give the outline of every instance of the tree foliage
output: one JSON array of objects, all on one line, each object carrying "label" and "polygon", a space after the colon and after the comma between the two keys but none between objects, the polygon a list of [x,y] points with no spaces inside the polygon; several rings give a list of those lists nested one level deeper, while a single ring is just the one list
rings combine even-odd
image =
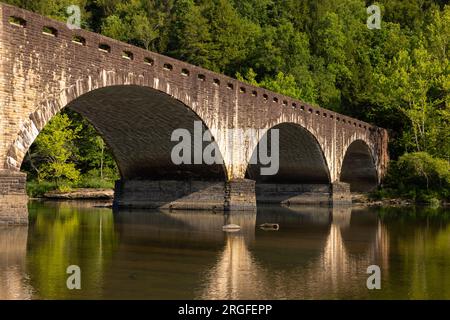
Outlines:
[{"label": "tree foliage", "polygon": [[78,126],[71,128],[72,123],[68,116],[64,114],[57,114],[42,131],[37,138],[35,142],[35,151],[40,159],[40,165],[37,174],[39,180],[54,180],[58,183],[63,179],[75,182],[80,178],[80,172],[76,168],[72,160],[73,155],[77,153],[76,147],[74,142],[80,130]]},{"label": "tree foliage", "polygon": [[431,157],[427,152],[418,152],[416,153],[408,153],[403,155],[396,161],[392,162],[387,178],[386,183],[388,187],[393,188],[398,195],[405,196],[421,201],[428,202],[434,197],[436,199],[443,198],[450,199],[450,164],[447,160]]}]

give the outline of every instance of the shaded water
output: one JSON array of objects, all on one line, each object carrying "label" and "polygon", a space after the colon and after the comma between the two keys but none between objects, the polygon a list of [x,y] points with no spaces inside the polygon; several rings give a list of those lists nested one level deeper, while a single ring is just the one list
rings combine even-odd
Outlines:
[{"label": "shaded water", "polygon": [[[221,214],[202,212],[114,211],[104,208],[95,208],[85,203],[30,203],[30,223],[29,227],[16,227],[0,228],[0,299],[228,299],[450,299],[450,210],[421,209],[417,208],[383,209],[304,207],[291,208],[260,207],[257,214],[239,214],[226,218]],[[382,290],[367,290],[367,267],[374,264],[381,267]],[[81,269],[81,290],[68,290],[66,268],[70,265],[78,265]],[[227,233],[222,231],[222,225],[234,222],[242,226],[241,232]],[[280,231],[264,231],[257,226],[266,222],[280,223]]]}]

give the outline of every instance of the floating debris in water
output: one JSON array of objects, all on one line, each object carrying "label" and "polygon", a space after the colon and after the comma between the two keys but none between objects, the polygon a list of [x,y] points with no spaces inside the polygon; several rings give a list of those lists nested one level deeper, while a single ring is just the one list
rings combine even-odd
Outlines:
[{"label": "floating debris in water", "polygon": [[224,226],[223,227],[223,231],[230,232],[235,232],[240,230],[242,228],[238,225],[234,224],[229,224]]},{"label": "floating debris in water", "polygon": [[262,230],[269,231],[278,231],[279,229],[279,224],[273,223],[263,223],[265,224],[261,224],[260,227]]}]

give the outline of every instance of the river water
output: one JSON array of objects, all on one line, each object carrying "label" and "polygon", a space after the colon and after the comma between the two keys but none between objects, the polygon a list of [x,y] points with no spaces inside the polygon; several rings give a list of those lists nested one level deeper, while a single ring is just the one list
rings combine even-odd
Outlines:
[{"label": "river water", "polygon": [[[111,209],[94,207],[88,203],[31,202],[29,206],[30,223],[28,227],[0,227],[0,299],[450,299],[450,209],[394,208],[259,207],[257,214],[239,214],[226,217],[222,214],[211,212],[178,211],[170,212],[144,210],[115,212]],[[369,276],[366,269],[372,265],[379,265],[381,273],[381,290],[368,290],[366,283]],[[69,290],[66,283],[68,278],[67,266],[78,265],[81,271],[81,290]],[[222,225],[234,222],[243,228],[238,232],[223,232]],[[279,231],[260,229],[262,223],[279,223]]]}]

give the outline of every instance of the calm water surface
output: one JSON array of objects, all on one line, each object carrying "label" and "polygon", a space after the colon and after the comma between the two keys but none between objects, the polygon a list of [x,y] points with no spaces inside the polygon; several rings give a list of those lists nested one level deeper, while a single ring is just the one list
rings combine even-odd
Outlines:
[{"label": "calm water surface", "polygon": [[[0,228],[0,299],[256,299],[450,299],[450,210],[414,208],[402,209],[380,209],[305,207],[286,208],[280,207],[261,207],[256,214],[241,214],[228,217],[210,212],[114,211],[104,208],[95,208],[86,203],[30,203],[30,226]],[[374,264],[380,266],[382,274],[382,289],[373,291],[366,289],[367,267]],[[82,273],[82,290],[68,291],[66,268],[70,265],[79,265]],[[242,226],[241,232],[227,233],[222,231],[222,225],[234,222]],[[265,231],[258,226],[266,222],[280,223],[280,231]]]}]

